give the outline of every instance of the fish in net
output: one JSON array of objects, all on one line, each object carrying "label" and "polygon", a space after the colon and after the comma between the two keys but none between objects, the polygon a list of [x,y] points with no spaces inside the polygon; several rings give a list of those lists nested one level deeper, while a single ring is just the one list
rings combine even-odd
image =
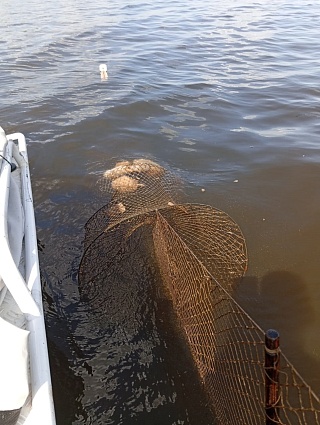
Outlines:
[{"label": "fish in net", "polygon": [[79,287],[81,296],[89,302],[93,310],[102,312],[107,305],[108,317],[115,324],[130,320],[127,315],[130,308],[118,308],[121,299],[138,310],[143,302],[139,299],[139,291],[132,291],[131,283],[138,287],[140,281],[144,294],[148,280],[159,283],[161,294],[169,299],[180,330],[189,348],[201,381],[209,398],[213,403],[215,360],[219,344],[226,344],[221,330],[229,326],[227,298],[242,277],[247,267],[247,251],[244,237],[238,225],[225,213],[211,206],[180,202],[180,180],[176,175],[153,161],[145,159],[118,162],[112,170],[107,170],[99,181],[99,186],[109,201],[89,219],[85,227],[84,252],[79,269]]}]

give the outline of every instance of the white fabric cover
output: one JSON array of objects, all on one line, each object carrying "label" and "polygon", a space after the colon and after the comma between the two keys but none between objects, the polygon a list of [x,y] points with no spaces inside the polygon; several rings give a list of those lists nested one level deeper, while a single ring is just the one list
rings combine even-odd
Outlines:
[{"label": "white fabric cover", "polygon": [[0,318],[0,339],[1,343],[0,354],[0,410],[14,410],[22,407],[26,400],[29,392],[28,383],[28,339],[29,331],[21,329]]},{"label": "white fabric cover", "polygon": [[[28,377],[28,338],[29,332],[14,325],[0,317],[0,410],[13,410],[21,408],[25,402],[29,392]],[[21,259],[22,247],[24,232],[24,213],[21,199],[20,176],[20,170],[18,169],[11,174],[8,204],[8,215],[7,219],[10,250],[15,263],[18,267]],[[0,289],[4,285],[0,276]],[[0,311],[4,309],[4,305],[0,307]]]},{"label": "white fabric cover", "polygon": [[21,197],[20,176],[20,171],[18,168],[15,172],[11,173],[10,190],[9,194],[8,207],[8,234],[10,249],[11,253],[16,265],[18,266],[20,261],[22,249],[22,242],[24,234],[24,214]]},{"label": "white fabric cover", "polygon": [[[24,233],[24,213],[21,199],[20,178],[20,170],[18,169],[12,173],[11,172],[10,187],[8,203],[8,237],[10,248],[11,253],[15,263],[18,268],[20,260],[22,249],[22,244]],[[0,275],[0,291],[4,285]]]}]

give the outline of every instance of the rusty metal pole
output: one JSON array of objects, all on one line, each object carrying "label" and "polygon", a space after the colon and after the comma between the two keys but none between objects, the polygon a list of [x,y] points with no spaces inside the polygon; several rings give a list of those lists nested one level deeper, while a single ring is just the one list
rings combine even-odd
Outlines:
[{"label": "rusty metal pole", "polygon": [[280,361],[279,334],[276,330],[270,329],[265,333],[265,403],[266,421],[266,425],[272,425],[281,423],[279,417],[279,409],[278,407],[280,399],[279,371]]}]

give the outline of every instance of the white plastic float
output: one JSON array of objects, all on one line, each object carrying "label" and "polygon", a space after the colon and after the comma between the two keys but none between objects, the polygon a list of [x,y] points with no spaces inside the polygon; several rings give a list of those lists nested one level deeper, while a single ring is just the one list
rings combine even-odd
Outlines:
[{"label": "white plastic float", "polygon": [[102,80],[106,80],[108,79],[107,66],[106,64],[100,64],[99,68],[101,79]]}]

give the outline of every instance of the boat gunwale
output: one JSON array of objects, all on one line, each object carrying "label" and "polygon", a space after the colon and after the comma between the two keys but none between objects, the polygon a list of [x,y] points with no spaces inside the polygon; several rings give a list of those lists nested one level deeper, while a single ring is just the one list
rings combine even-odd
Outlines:
[{"label": "boat gunwale", "polygon": [[[25,260],[25,281],[11,257],[15,269],[13,273],[14,277],[20,280],[8,285],[8,276],[3,280],[22,312],[26,318],[26,328],[30,332],[28,342],[30,374],[31,409],[28,414],[24,414],[23,423],[19,419],[18,424],[27,424],[31,425],[41,423],[48,425],[56,425],[48,350],[43,309],[39,262],[32,192],[30,174],[25,136],[21,133],[10,134],[6,136],[0,126],[0,138],[7,137],[3,147],[5,160],[2,160],[0,188],[5,188],[5,204],[1,205],[1,239],[1,243],[9,250],[6,220],[5,220],[8,204],[8,193],[10,189],[10,177],[11,169],[10,164],[12,156],[21,169],[21,182],[22,202],[24,210],[24,227],[25,231],[23,248]],[[0,262],[1,278],[4,269],[9,268],[8,263]]]}]

